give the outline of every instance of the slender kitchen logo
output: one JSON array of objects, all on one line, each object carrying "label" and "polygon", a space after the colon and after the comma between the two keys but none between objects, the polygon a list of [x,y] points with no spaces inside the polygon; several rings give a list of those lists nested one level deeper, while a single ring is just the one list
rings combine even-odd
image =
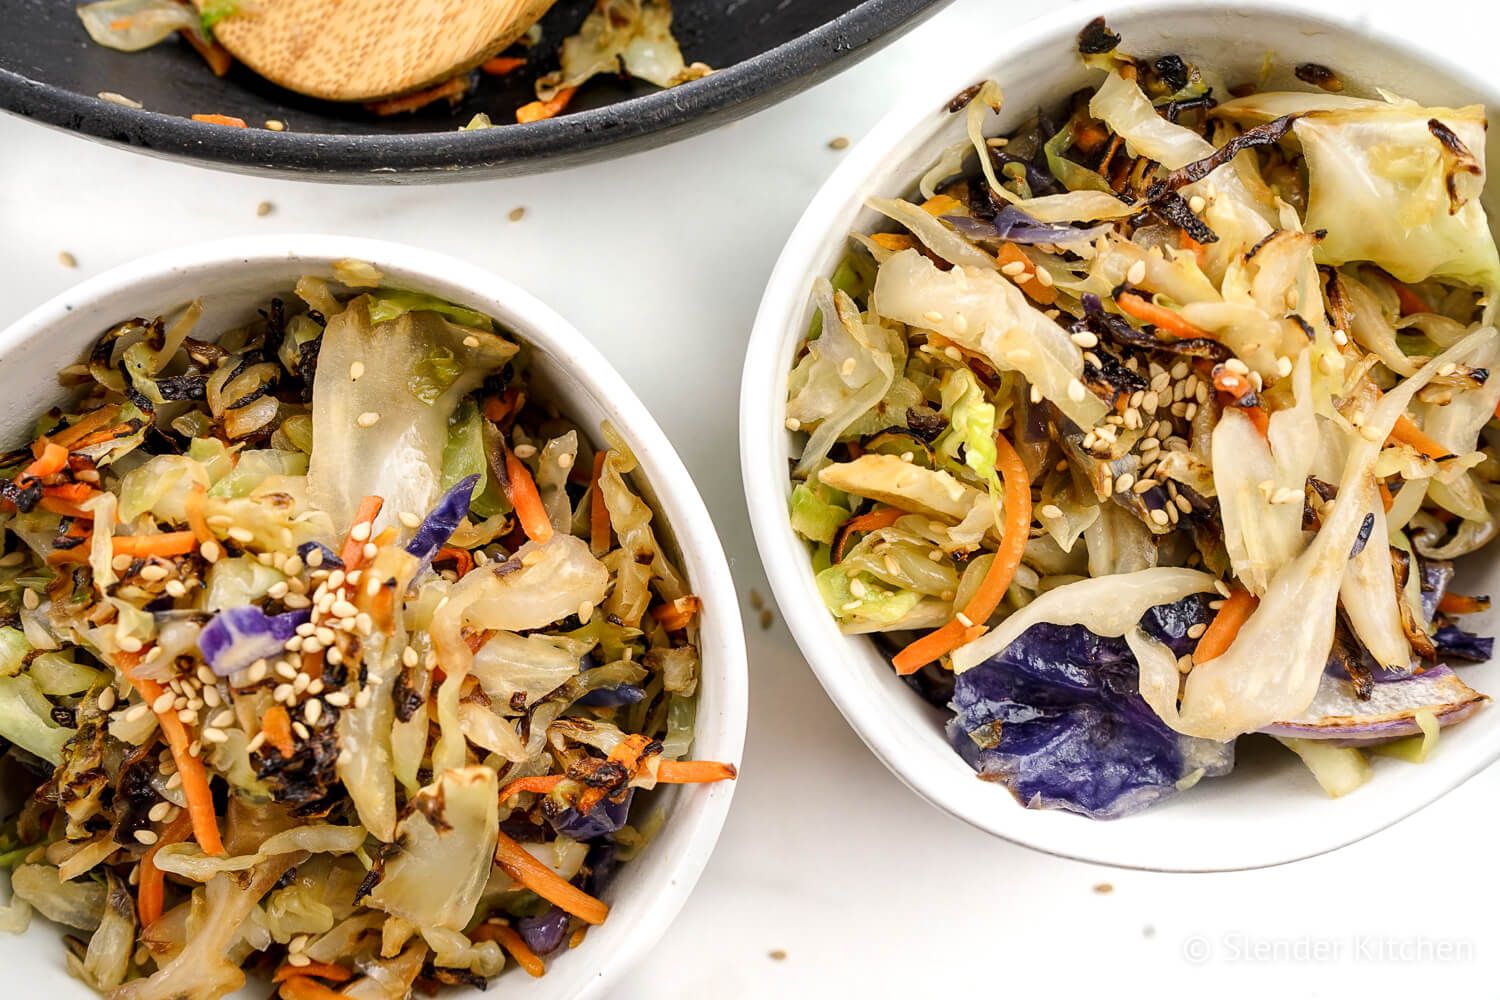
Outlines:
[{"label": "slender kitchen logo", "polygon": [[1242,933],[1232,933],[1218,936],[1190,935],[1182,939],[1181,950],[1183,960],[1194,965],[1223,964],[1267,964],[1350,963],[1358,965],[1444,964],[1472,963],[1476,957],[1476,943],[1473,939],[1369,934],[1338,937],[1309,935],[1271,936]]}]

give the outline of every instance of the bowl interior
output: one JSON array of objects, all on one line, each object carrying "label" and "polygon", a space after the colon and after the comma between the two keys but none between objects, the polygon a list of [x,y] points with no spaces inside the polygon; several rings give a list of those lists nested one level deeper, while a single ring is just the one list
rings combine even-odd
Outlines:
[{"label": "bowl interior", "polygon": [[[91,280],[37,310],[0,335],[0,441],[26,441],[37,414],[66,397],[53,373],[77,360],[98,335],[122,318],[168,314],[197,297],[205,301],[199,335],[216,334],[250,320],[272,295],[287,296],[301,274],[332,278],[332,262],[349,256],[376,264],[390,285],[433,294],[486,313],[534,349],[531,381],[597,441],[600,422],[609,421],[627,438],[641,463],[633,483],[660,514],[652,522],[660,540],[673,551],[705,606],[701,636],[703,666],[694,754],[707,759],[739,761],[746,717],[744,641],[727,566],[703,504],[672,449],[640,403],[581,335],[547,307],[500,279],[450,258],[382,242],[324,237],[279,237],[212,244],[137,262]],[[537,998],[589,996],[646,950],[666,927],[690,891],[715,842],[733,792],[732,781],[711,785],[662,788],[636,808],[664,810],[667,822],[642,855],[622,867],[604,895],[612,907],[611,920],[591,930],[585,945],[552,958],[546,978],[505,985]],[[51,928],[23,937],[0,935],[0,960],[11,962],[27,979],[68,996],[89,997],[96,995],[65,975],[61,939],[45,940]]]},{"label": "bowl interior", "polygon": [[[1082,67],[1074,52],[1075,34],[1096,11],[1067,11],[1049,17],[1005,42],[991,62],[942,67],[911,101],[884,120],[816,196],[773,273],[746,359],[742,452],[752,522],[780,606],[813,670],[856,731],[902,780],[936,805],[989,832],[1052,853],[1122,866],[1166,870],[1221,870],[1276,864],[1326,851],[1366,836],[1430,802],[1500,755],[1500,721],[1488,712],[1445,731],[1437,751],[1421,767],[1377,757],[1373,781],[1342,800],[1328,800],[1296,758],[1263,736],[1241,739],[1237,770],[1129,818],[1105,824],[1058,811],[1026,810],[1001,786],[985,783],[950,749],[941,729],[946,718],[901,681],[869,639],[842,636],[818,599],[804,544],[792,533],[785,514],[791,437],[782,427],[787,370],[811,318],[810,276],[830,274],[846,252],[848,232],[876,228],[883,218],[863,205],[870,196],[907,195],[942,150],[965,140],[963,119],[939,111],[949,96],[986,77],[998,80],[1005,94],[1004,110],[986,126],[990,136],[1010,132],[1039,108],[1054,108],[1101,76]],[[1122,35],[1125,52],[1152,57],[1173,52],[1218,71],[1231,85],[1259,80],[1269,59],[1268,89],[1307,89],[1290,71],[1312,60],[1330,66],[1345,80],[1348,93],[1373,96],[1377,86],[1429,105],[1489,103],[1494,92],[1488,85],[1400,42],[1274,3],[1205,4],[1178,2],[1124,5],[1107,20]],[[1500,590],[1500,568],[1489,553],[1461,561],[1460,584],[1468,593]],[[1461,667],[1463,679],[1480,690],[1500,690],[1500,662]],[[1499,620],[1493,611],[1468,624],[1491,634]]]}]

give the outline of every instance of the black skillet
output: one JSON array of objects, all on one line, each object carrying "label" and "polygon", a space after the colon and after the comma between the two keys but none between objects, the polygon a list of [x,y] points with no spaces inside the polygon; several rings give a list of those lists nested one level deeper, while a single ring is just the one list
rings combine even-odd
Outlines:
[{"label": "black skillet", "polygon": [[[555,45],[580,23],[592,0],[560,0],[542,22],[544,43],[533,50],[532,64],[512,77],[486,77],[457,108],[433,107],[398,117],[379,118],[361,108],[310,100],[282,90],[237,65],[225,78],[215,78],[194,51],[175,39],[141,53],[125,54],[94,45],[85,34],[69,0],[20,0],[0,31],[0,107],[36,121],[160,156],[190,159],[230,170],[330,181],[412,183],[526,173],[602,159],[669,142],[740,117],[813,84],[842,66],[871,53],[897,32],[942,7],[948,0],[690,0],[674,2],[674,30],[688,61],[706,61],[718,72],[666,92],[624,79],[596,79],[583,88],[570,113],[553,120],[460,133],[457,129],[481,111],[497,122],[514,122],[514,109],[532,98],[529,80],[556,65]],[[225,113],[259,126],[270,119],[286,123],[287,131],[232,128],[190,121],[193,113]],[[100,91],[119,93],[145,105],[142,111],[98,99]]]}]

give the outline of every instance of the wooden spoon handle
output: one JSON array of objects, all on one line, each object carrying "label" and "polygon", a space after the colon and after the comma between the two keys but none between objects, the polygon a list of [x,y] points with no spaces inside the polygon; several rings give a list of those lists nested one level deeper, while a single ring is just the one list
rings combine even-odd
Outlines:
[{"label": "wooden spoon handle", "polygon": [[473,68],[511,44],[551,7],[555,0],[258,0],[216,24],[215,36],[233,55],[258,74],[283,87],[313,97],[338,101],[370,101],[427,87]]}]

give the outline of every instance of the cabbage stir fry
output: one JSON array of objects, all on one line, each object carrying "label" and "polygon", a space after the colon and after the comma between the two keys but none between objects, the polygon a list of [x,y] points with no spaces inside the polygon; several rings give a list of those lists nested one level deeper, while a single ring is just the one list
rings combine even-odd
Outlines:
[{"label": "cabbage stir fry", "polygon": [[0,458],[5,553],[0,563],[0,714],[7,788],[19,810],[0,827],[0,851],[14,890],[0,923],[20,931],[33,911],[69,928],[67,963],[74,975],[117,1000],[216,998],[243,986],[246,966],[273,977],[283,997],[406,998],[415,985],[487,983],[511,959],[532,975],[609,913],[599,897],[615,867],[641,851],[662,816],[635,793],[662,784],[733,779],[733,765],[685,760],[694,729],[699,602],[657,537],[653,513],[629,483],[636,460],[607,425],[603,449],[528,392],[526,354],[482,314],[413,292],[382,288],[375,269],[353,260],[335,266],[338,283],[303,277],[292,300],[273,299],[252,324],[203,340],[200,302],[165,320],[130,319],[105,332],[84,362],[62,372],[77,401],[39,417],[33,442]]},{"label": "cabbage stir fry", "polygon": [[1493,540],[1499,491],[1500,334],[1491,323],[1500,263],[1483,208],[1485,118],[1482,107],[1428,108],[1397,98],[1235,87],[1176,56],[1129,58],[1101,19],[1079,36],[1098,83],[999,139],[985,136],[986,116],[1002,107],[998,87],[985,82],[954,99],[970,140],[946,152],[922,180],[917,200],[871,200],[887,231],[857,234],[846,261],[814,290],[815,321],[790,373],[786,425],[802,442],[792,473],[791,524],[811,545],[820,594],[845,633],[878,633],[899,673],[951,714],[949,740],[982,777],[1005,784],[1023,803],[1110,818],[1144,807],[1231,768],[1236,738],[1269,732],[1301,755],[1332,794],[1345,793],[1368,775],[1367,747],[1420,759],[1443,727],[1486,703],[1451,667],[1490,658],[1492,644],[1457,623],[1489,602],[1448,591],[1456,560]]}]

